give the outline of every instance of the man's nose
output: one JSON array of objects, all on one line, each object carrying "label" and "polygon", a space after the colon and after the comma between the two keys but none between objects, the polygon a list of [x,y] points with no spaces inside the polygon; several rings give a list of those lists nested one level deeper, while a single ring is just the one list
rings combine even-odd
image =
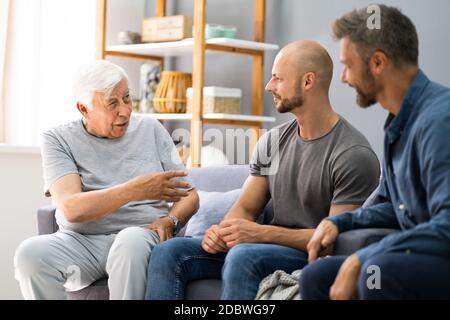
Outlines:
[{"label": "man's nose", "polygon": [[121,102],[119,110],[119,115],[122,115],[129,116],[132,110],[132,103],[127,103]]},{"label": "man's nose", "polygon": [[266,91],[270,92],[274,91],[272,89],[272,79],[266,84],[265,89]]},{"label": "man's nose", "polygon": [[340,77],[340,81],[344,83],[347,83],[346,71],[345,67],[344,69],[341,73]]}]

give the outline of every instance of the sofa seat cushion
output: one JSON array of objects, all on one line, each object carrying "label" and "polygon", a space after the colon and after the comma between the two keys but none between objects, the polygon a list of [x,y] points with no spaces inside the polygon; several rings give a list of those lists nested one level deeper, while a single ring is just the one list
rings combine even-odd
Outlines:
[{"label": "sofa seat cushion", "polygon": [[197,280],[189,282],[186,288],[185,296],[186,300],[220,300],[222,291],[222,281],[218,279],[204,279],[200,280]]},{"label": "sofa seat cushion", "polygon": [[83,289],[76,291],[71,292],[67,292],[67,296],[68,300],[109,300],[108,278],[104,278],[96,281],[89,286]]}]

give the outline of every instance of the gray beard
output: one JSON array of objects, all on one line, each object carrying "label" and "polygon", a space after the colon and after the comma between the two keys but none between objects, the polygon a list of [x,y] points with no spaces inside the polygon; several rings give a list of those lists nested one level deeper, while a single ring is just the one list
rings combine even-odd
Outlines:
[{"label": "gray beard", "polygon": [[368,108],[377,103],[377,101],[374,95],[372,94],[366,94],[362,93],[359,89],[355,89],[357,90],[357,98],[356,100],[358,105],[362,108]]},{"label": "gray beard", "polygon": [[359,88],[355,87],[355,88],[357,92],[357,98],[356,100],[358,105],[362,108],[367,108],[377,103],[376,96],[377,90],[378,92],[376,82],[373,76],[371,75],[369,70],[367,66],[366,67],[363,74],[364,83],[365,81],[366,83],[368,88],[367,93],[361,92],[363,91]]}]

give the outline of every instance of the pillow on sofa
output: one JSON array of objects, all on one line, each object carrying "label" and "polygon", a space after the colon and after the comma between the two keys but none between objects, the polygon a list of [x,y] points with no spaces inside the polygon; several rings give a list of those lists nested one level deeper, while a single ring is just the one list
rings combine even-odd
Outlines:
[{"label": "pillow on sofa", "polygon": [[200,202],[199,210],[190,219],[185,227],[184,236],[196,237],[203,236],[205,232],[211,225],[220,223],[223,218],[238,198],[241,189],[237,189],[226,192],[214,192],[198,191]]}]

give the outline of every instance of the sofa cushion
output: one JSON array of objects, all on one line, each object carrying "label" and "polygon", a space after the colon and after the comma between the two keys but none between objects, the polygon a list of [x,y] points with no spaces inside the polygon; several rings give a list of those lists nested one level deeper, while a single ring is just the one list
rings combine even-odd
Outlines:
[{"label": "sofa cushion", "polygon": [[357,229],[344,232],[339,234],[334,246],[334,255],[350,255],[354,253],[360,249],[365,247],[375,242],[378,242],[386,236],[399,231],[395,229],[379,228],[367,228],[363,229]]},{"label": "sofa cushion", "polygon": [[89,286],[83,289],[76,291],[67,292],[67,300],[109,300],[108,278],[104,278],[96,281]]},{"label": "sofa cushion", "polygon": [[200,207],[196,214],[194,214],[188,222],[184,231],[184,236],[188,236],[192,237],[203,236],[205,232],[211,225],[220,223],[225,215],[236,201],[238,199],[241,189],[236,189],[226,192],[208,192],[199,190],[198,192],[200,200]]},{"label": "sofa cushion", "polygon": [[201,190],[211,192],[224,192],[236,189],[241,188],[249,174],[249,165],[227,165],[223,166],[189,169],[189,176],[192,180],[197,190]]},{"label": "sofa cushion", "polygon": [[202,280],[197,280],[189,282],[186,288],[185,295],[185,300],[220,300],[222,292],[222,281],[219,279],[200,279]]}]

